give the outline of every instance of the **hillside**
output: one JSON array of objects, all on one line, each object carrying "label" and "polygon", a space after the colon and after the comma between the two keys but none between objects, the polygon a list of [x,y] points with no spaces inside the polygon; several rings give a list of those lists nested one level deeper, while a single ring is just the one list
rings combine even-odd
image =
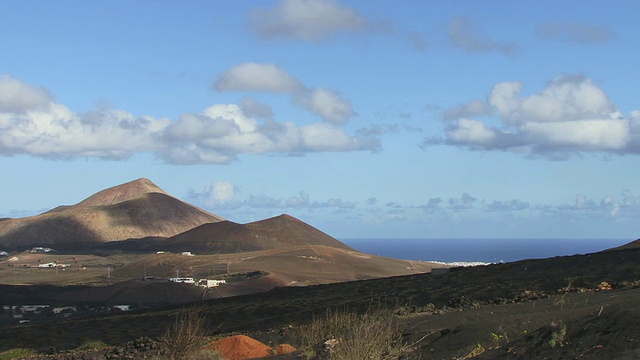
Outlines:
[{"label": "hillside", "polygon": [[[640,357],[640,311],[636,305],[640,290],[640,248],[581,255],[567,256],[467,268],[457,268],[437,276],[424,274],[312,286],[276,288],[265,293],[211,300],[185,306],[85,319],[71,319],[53,323],[0,327],[0,350],[22,347],[45,349],[54,341],[62,349],[78,347],[88,340],[98,340],[115,346],[140,337],[158,337],[172,324],[181,311],[197,309],[206,316],[210,335],[217,337],[227,334],[246,334],[269,344],[294,343],[299,336],[298,328],[333,311],[345,309],[353,312],[374,308],[385,310],[389,320],[395,323],[410,351],[406,359],[634,359]],[[116,302],[122,300],[114,287],[111,295]],[[298,359],[293,356],[274,359]],[[141,360],[145,352],[135,355]]]},{"label": "hillside", "polygon": [[103,190],[74,205],[58,207],[42,214],[26,218],[8,219],[0,222],[0,248],[9,249],[24,249],[34,246],[48,246],[58,250],[89,247],[94,243],[98,243],[150,236],[170,237],[203,224],[222,221],[222,218],[191,205],[169,195],[148,179],[139,179],[134,181]]},{"label": "hillside", "polygon": [[246,224],[240,224],[229,221],[224,221],[204,224],[180,234],[168,238],[156,237],[150,237],[139,239],[131,239],[99,245],[98,249],[143,252],[169,251],[174,252],[190,251],[200,254],[219,254],[278,249],[300,246],[318,245],[347,250],[354,250],[352,248],[321,231],[289,215],[281,215],[275,217]]},{"label": "hillside", "polygon": [[608,251],[624,250],[635,249],[640,248],[640,239],[638,239],[636,240],[631,242],[618,247],[617,247],[607,250]]}]

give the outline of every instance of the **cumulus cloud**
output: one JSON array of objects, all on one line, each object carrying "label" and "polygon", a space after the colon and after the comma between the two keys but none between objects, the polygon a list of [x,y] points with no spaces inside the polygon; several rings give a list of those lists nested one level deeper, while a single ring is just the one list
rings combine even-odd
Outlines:
[{"label": "cumulus cloud", "polygon": [[356,114],[349,101],[340,96],[337,92],[321,88],[312,89],[308,88],[297,79],[283,70],[272,64],[244,63],[236,66],[220,74],[214,84],[215,89],[222,92],[233,91],[258,91],[276,93],[283,93],[291,95],[294,101],[325,120],[332,123],[343,124]]},{"label": "cumulus cloud", "polygon": [[225,181],[213,181],[210,185],[206,186],[201,192],[196,192],[190,188],[187,197],[189,200],[209,208],[216,207],[234,208],[238,206],[234,201],[235,193],[236,189],[234,185]]},{"label": "cumulus cloud", "polygon": [[[77,113],[63,105],[55,102],[46,90],[38,89],[7,76],[1,76],[0,83],[0,154],[5,155],[25,154],[34,156],[57,158],[89,157],[121,159],[145,152],[153,153],[166,162],[180,164],[212,163],[223,164],[235,160],[239,154],[304,154],[309,152],[375,150],[379,148],[379,139],[370,134],[351,135],[329,123],[313,123],[301,127],[292,122],[279,122],[269,118],[261,122],[254,117],[258,114],[270,116],[270,108],[254,103],[244,103],[243,108],[235,104],[215,104],[198,113],[186,113],[175,120],[145,116],[136,116],[123,110],[106,108],[84,113]],[[247,109],[253,116],[248,115],[243,109]],[[16,94],[22,99],[16,100]]]},{"label": "cumulus cloud", "polygon": [[608,28],[601,26],[596,26],[573,22],[545,22],[539,26],[537,32],[540,37],[547,40],[553,40],[571,42],[580,44],[603,43],[609,42],[613,39],[614,35]]},{"label": "cumulus cloud", "polygon": [[456,119],[464,117],[482,116],[491,114],[491,110],[488,105],[484,102],[480,100],[472,100],[470,102],[456,106],[450,109],[445,110],[442,117],[446,120]]},{"label": "cumulus cloud", "polygon": [[576,194],[574,203],[568,204],[563,204],[556,206],[546,206],[545,211],[548,215],[568,219],[597,219],[610,218],[619,221],[637,221],[638,216],[640,216],[640,198],[634,195],[630,190],[627,189],[622,191],[618,200],[615,196],[609,195],[604,196],[599,202],[591,198],[584,194]]},{"label": "cumulus cloud", "polygon": [[478,200],[467,193],[463,193],[459,199],[454,198],[450,198],[447,202],[448,209],[456,212],[461,210],[465,210],[473,208],[474,206],[473,204]]},{"label": "cumulus cloud", "polygon": [[431,198],[429,199],[427,204],[426,205],[418,206],[426,212],[431,213],[437,212],[437,211],[441,210],[440,205],[443,201],[442,199],[438,197],[439,198]]},{"label": "cumulus cloud", "polygon": [[450,21],[448,32],[448,38],[454,46],[473,53],[488,53],[495,52],[507,55],[514,55],[519,49],[517,45],[513,43],[501,43],[492,39],[481,29],[473,25],[467,17],[455,17]]},{"label": "cumulus cloud", "polygon": [[340,124],[345,122],[356,114],[349,101],[344,99],[337,93],[326,89],[316,89],[314,90],[305,92],[297,96],[297,101],[304,105],[308,109],[312,112],[331,122]]},{"label": "cumulus cloud", "polygon": [[529,203],[520,201],[521,200],[513,199],[508,201],[501,201],[495,200],[489,204],[485,207],[486,211],[493,212],[516,211],[524,210],[529,208]]},{"label": "cumulus cloud", "polygon": [[274,7],[267,9],[258,8],[253,10],[249,19],[249,28],[257,36],[263,38],[300,39],[307,41],[317,41],[343,33],[364,30],[369,26],[366,19],[359,14],[353,9],[343,5],[333,0],[283,0]]},{"label": "cumulus cloud", "polygon": [[[639,123],[632,113],[631,117],[626,117],[621,114],[605,92],[590,79],[583,76],[559,76],[548,83],[546,87],[540,92],[526,96],[521,95],[525,85],[520,82],[504,82],[495,85],[487,97],[486,103],[480,104],[475,100],[467,104],[445,111],[445,117],[449,122],[445,129],[446,134],[445,143],[467,147],[472,149],[517,151],[532,154],[540,154],[554,158],[561,158],[573,152],[603,151],[617,153],[640,153],[640,130]],[[439,139],[426,139],[425,145],[439,143]],[[476,119],[472,118],[488,115],[489,119]],[[460,118],[454,120],[454,115],[460,115]]]},{"label": "cumulus cloud", "polygon": [[356,208],[356,203],[337,198],[331,198],[325,201],[312,201],[308,193],[301,191],[296,195],[285,197],[274,197],[263,194],[254,194],[250,195],[244,199],[238,199],[236,195],[237,191],[237,187],[230,183],[225,181],[214,181],[212,184],[206,187],[201,191],[197,192],[191,189],[188,193],[187,198],[191,202],[212,210],[263,209],[276,209],[280,210],[287,209],[304,209],[312,211],[318,209],[332,209],[336,210],[345,209],[352,209]]},{"label": "cumulus cloud", "polygon": [[241,100],[240,106],[244,114],[250,117],[256,118],[271,119],[273,118],[273,110],[267,105],[261,103],[252,99],[246,98]]},{"label": "cumulus cloud", "polygon": [[295,78],[273,64],[243,63],[232,68],[220,74],[214,85],[215,89],[222,92],[229,91],[259,91],[279,93],[294,93],[304,89],[304,86]]},{"label": "cumulus cloud", "polygon": [[44,89],[31,86],[9,76],[0,74],[0,113],[7,113],[22,114],[29,111],[42,110],[46,110],[53,101],[53,97],[49,92]]}]

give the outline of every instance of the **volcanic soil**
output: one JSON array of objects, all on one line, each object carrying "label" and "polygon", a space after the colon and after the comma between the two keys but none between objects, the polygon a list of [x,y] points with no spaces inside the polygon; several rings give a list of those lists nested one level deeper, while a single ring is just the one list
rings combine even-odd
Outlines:
[{"label": "volcanic soil", "polygon": [[[242,334],[250,336],[270,346],[285,343],[296,345],[296,327],[326,313],[328,309],[346,309],[353,312],[366,311],[372,308],[394,310],[394,319],[405,340],[413,349],[408,359],[629,359],[640,358],[640,310],[637,305],[640,294],[640,248],[581,255],[454,269],[442,275],[423,274],[299,287],[277,288],[265,293],[204,301],[194,305],[206,317],[211,335]],[[81,320],[71,320],[36,326],[15,326],[0,329],[0,350],[18,347],[43,348],[55,344],[60,348],[73,348],[90,339],[95,339],[115,345],[140,337],[158,337],[184,308],[172,308]],[[281,355],[280,359],[296,358],[299,354]]]}]

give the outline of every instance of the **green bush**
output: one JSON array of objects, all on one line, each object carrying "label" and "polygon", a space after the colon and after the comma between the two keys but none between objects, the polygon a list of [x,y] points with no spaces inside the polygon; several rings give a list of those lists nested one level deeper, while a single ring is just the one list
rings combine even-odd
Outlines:
[{"label": "green bush", "polygon": [[103,342],[99,340],[88,340],[86,341],[76,348],[76,350],[83,350],[102,349],[108,347],[108,345]]},{"label": "green bush", "polygon": [[4,360],[17,359],[29,356],[37,355],[37,352],[35,350],[22,348],[15,348],[17,349],[12,349],[4,351],[5,352],[0,352],[0,360]]}]

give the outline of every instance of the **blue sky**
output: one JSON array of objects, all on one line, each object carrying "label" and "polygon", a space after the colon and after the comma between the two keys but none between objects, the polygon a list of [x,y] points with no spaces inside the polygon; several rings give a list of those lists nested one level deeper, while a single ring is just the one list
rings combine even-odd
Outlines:
[{"label": "blue sky", "polygon": [[436,238],[459,237],[510,238],[604,238],[637,239],[640,235],[640,114],[637,17],[640,2],[556,1],[525,2],[499,1],[350,1],[302,0],[225,2],[218,1],[0,1],[0,168],[2,172],[0,218],[33,215],[58,205],[75,203],[102,189],[145,176],[173,195],[235,222],[246,223],[287,212],[338,238]]}]

